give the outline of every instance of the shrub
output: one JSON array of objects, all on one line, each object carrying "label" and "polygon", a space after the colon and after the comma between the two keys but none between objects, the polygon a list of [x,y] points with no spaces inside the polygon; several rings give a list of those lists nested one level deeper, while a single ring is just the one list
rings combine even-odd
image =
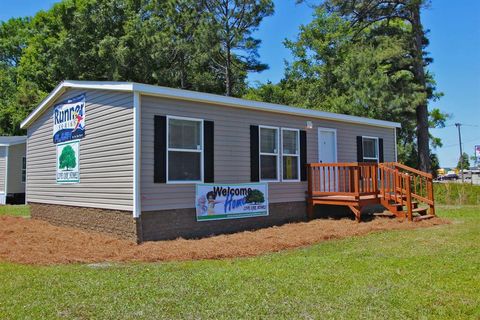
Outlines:
[{"label": "shrub", "polygon": [[480,204],[480,186],[464,183],[435,183],[434,186],[434,191],[435,201],[437,204],[458,205],[475,205]]}]

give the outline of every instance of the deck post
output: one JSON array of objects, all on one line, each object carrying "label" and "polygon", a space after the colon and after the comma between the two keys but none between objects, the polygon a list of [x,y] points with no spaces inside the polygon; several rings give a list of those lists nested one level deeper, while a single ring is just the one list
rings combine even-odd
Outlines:
[{"label": "deck post", "polygon": [[314,212],[313,195],[313,173],[312,175],[313,168],[311,165],[307,164],[306,163],[307,169],[308,190],[307,199],[307,217],[309,220],[313,219]]},{"label": "deck post", "polygon": [[434,198],[433,181],[430,179],[427,180],[428,197],[432,202],[433,203],[429,205],[430,210],[429,210],[431,215],[435,216]]},{"label": "deck post", "polygon": [[360,194],[360,180],[359,171],[359,167],[358,165],[354,167],[354,189],[355,197],[357,197],[358,198]]},{"label": "deck post", "polygon": [[408,219],[409,221],[413,221],[412,201],[411,186],[411,179],[410,175],[406,174],[406,178],[405,176],[406,182],[406,195],[407,209]]}]

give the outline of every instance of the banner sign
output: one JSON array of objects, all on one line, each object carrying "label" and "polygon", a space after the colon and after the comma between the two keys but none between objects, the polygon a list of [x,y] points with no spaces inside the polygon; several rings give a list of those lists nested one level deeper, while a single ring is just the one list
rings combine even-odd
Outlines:
[{"label": "banner sign", "polygon": [[475,154],[476,160],[479,164],[480,162],[480,145],[475,145]]},{"label": "banner sign", "polygon": [[268,209],[269,205],[268,196],[268,185],[265,183],[250,183],[246,184],[231,184],[227,185],[219,184],[196,184],[196,213],[197,221],[202,221],[239,218],[263,216],[268,216],[269,212]]},{"label": "banner sign", "polygon": [[79,160],[79,140],[75,141],[61,143],[56,145],[56,158],[57,156],[56,165],[56,182],[60,184],[65,183],[79,183],[80,179]]},{"label": "banner sign", "polygon": [[58,143],[83,138],[85,135],[85,94],[82,94],[55,105],[53,111],[53,143]]}]

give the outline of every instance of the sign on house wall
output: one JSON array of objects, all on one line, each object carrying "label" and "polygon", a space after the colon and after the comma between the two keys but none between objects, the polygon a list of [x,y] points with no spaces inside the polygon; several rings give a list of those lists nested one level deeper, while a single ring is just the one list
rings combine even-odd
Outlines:
[{"label": "sign on house wall", "polygon": [[56,144],[56,183],[77,183],[80,181],[79,158],[79,140],[67,142]]},{"label": "sign on house wall", "polygon": [[85,95],[83,94],[64,101],[55,105],[53,109],[53,143],[58,143],[83,138],[85,135]]},{"label": "sign on house wall", "polygon": [[252,183],[248,184],[235,184],[231,185],[215,184],[196,184],[196,213],[197,221],[202,221],[241,218],[248,217],[265,216],[269,215],[268,208],[269,203],[268,198],[268,185],[265,183]]}]

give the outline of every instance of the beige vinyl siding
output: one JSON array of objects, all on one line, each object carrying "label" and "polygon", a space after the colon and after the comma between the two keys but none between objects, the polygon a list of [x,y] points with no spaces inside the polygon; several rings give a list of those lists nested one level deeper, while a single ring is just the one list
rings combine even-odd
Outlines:
[{"label": "beige vinyl siding", "polygon": [[[318,127],[337,128],[338,156],[338,162],[349,162],[356,161],[356,136],[360,135],[384,138],[384,147],[385,161],[394,161],[394,128],[386,128],[317,119],[251,110],[240,109],[202,103],[182,101],[149,96],[141,96],[141,122],[142,139],[141,143],[142,153],[141,181],[142,211],[182,208],[193,208],[195,189],[193,184],[157,184],[153,182],[154,162],[153,150],[154,132],[154,115],[167,115],[188,117],[214,121],[214,141],[215,183],[241,183],[250,182],[250,125],[263,125],[307,130],[307,162],[314,162],[318,161]],[[270,182],[269,187],[269,199],[271,203],[298,201],[305,201],[306,182]],[[307,121],[313,121],[313,129],[305,129]]]},{"label": "beige vinyl siding", "polygon": [[8,175],[8,184],[7,189],[8,193],[25,193],[25,183],[22,183],[21,179],[22,177],[22,157],[25,157],[26,153],[26,144],[10,145],[9,148]]},{"label": "beige vinyl siding", "polygon": [[2,193],[2,195],[5,191],[5,183],[7,171],[6,165],[7,161],[6,162],[7,151],[7,147],[5,146],[0,146],[0,193]]},{"label": "beige vinyl siding", "polygon": [[112,91],[96,90],[78,90],[70,89],[57,99],[56,103],[83,93],[86,93],[86,136],[80,140],[80,184],[56,184],[56,148],[52,141],[53,131],[53,107],[51,107],[36,120],[28,129],[27,154],[27,202],[36,202],[124,210],[132,210],[133,204],[133,94]]}]

